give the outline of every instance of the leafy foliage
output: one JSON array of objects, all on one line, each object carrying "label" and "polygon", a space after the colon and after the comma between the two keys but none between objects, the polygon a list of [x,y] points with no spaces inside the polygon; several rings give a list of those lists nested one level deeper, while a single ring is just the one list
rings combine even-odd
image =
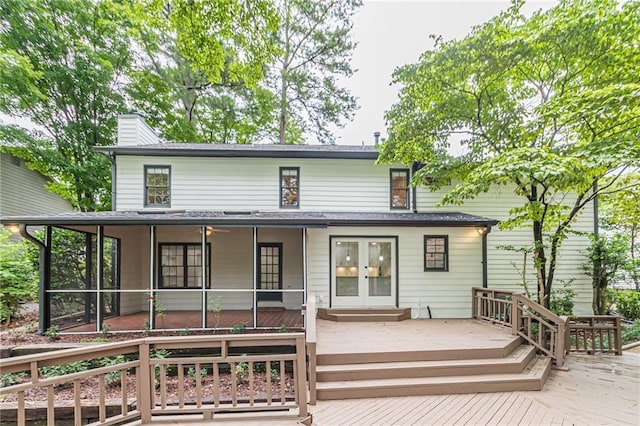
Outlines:
[{"label": "leafy foliage", "polygon": [[616,294],[615,303],[617,312],[627,318],[632,320],[636,320],[640,319],[640,292],[635,291],[631,290],[626,290],[628,291],[623,291]]},{"label": "leafy foliage", "polygon": [[622,343],[623,345],[640,341],[640,318],[631,325],[627,326],[623,326],[621,331]]},{"label": "leafy foliage", "polygon": [[345,121],[351,119],[356,108],[356,100],[348,91],[338,85],[337,77],[350,77],[353,73],[350,63],[350,56],[356,44],[349,37],[352,26],[351,16],[361,4],[361,0],[280,0],[276,2],[280,19],[280,27],[276,35],[278,51],[278,58],[271,67],[268,80],[270,88],[277,98],[276,115],[278,124],[277,141],[281,143],[302,143],[309,132],[313,132],[321,143],[334,143],[334,138],[329,129],[330,125],[343,126]]},{"label": "leafy foliage", "polygon": [[[197,60],[184,53],[179,44],[179,39],[183,26],[173,27],[172,21],[177,13],[182,13],[169,3],[141,9],[137,40],[141,48],[140,60],[130,75],[132,80],[127,90],[135,109],[144,112],[150,125],[160,129],[163,137],[169,140],[181,142],[232,143],[248,143],[265,132],[271,117],[271,93],[256,86],[254,79],[261,79],[260,75],[250,76],[233,71],[235,54],[226,48],[215,61],[222,61],[220,72],[213,76],[197,66]],[[227,13],[221,2],[209,4],[210,13]],[[265,45],[260,54],[268,61],[272,47]],[[176,2],[179,7],[199,9],[206,6]],[[195,25],[193,31],[202,30],[203,23]],[[226,43],[224,38],[210,43]],[[272,9],[267,8],[262,12],[272,14]],[[234,25],[230,22],[224,25]]]},{"label": "leafy foliage", "polygon": [[636,190],[640,179],[640,173],[628,173],[613,183],[611,192],[599,198],[600,213],[603,225],[605,229],[627,236],[627,250],[629,257],[627,261],[622,267],[624,274],[620,281],[631,280],[635,285],[636,290],[640,290],[640,246],[638,242],[640,238],[640,202],[640,193]]},{"label": "leafy foliage", "polygon": [[28,162],[29,167],[53,178],[49,188],[69,201],[77,208],[84,211],[110,209],[110,164],[106,157],[93,151],[92,147],[112,144],[117,114],[125,110],[121,87],[124,76],[131,60],[129,36],[127,32],[129,11],[125,3],[114,0],[36,0],[28,2],[17,0],[7,0],[0,3],[0,14],[3,18],[3,25],[0,31],[0,112],[30,119],[41,131],[29,132],[21,128],[4,126],[0,135],[4,143],[13,147],[11,151]]},{"label": "leafy foliage", "polygon": [[[418,63],[401,67],[394,72],[395,82],[402,85],[399,102],[387,113],[389,139],[382,146],[381,161],[424,164],[413,182],[437,189],[453,184],[440,203],[459,205],[496,186],[508,185],[524,202],[511,208],[509,219],[501,223],[501,228],[531,227],[539,299],[547,308],[558,262],[558,253],[572,226],[587,205],[598,195],[613,191],[612,186],[623,174],[637,166],[640,155],[640,87],[633,69],[640,67],[637,35],[640,31],[640,5],[636,2],[619,3],[614,0],[564,1],[549,10],[537,12],[528,20],[519,12],[523,2],[516,1],[512,8],[480,26],[462,40],[445,41],[435,37],[435,48],[424,53]],[[459,138],[464,152],[455,156],[448,152],[453,137]],[[594,184],[606,177],[609,182],[594,189]]]},{"label": "leafy foliage", "polygon": [[607,299],[608,295],[607,289],[618,272],[627,262],[628,257],[627,248],[627,238],[619,233],[611,237],[605,235],[595,234],[591,236],[591,245],[587,248],[586,252],[589,262],[582,265],[586,274],[592,277],[593,297],[593,310],[595,314],[603,315],[608,313],[609,304]]},{"label": "leafy foliage", "polygon": [[562,288],[556,288],[552,290],[550,298],[550,310],[558,315],[570,316],[573,315],[573,308],[574,310],[576,292],[572,289],[569,284],[565,284]]},{"label": "leafy foliage", "polygon": [[20,310],[21,303],[28,300],[37,294],[37,290],[36,273],[27,255],[23,241],[15,242],[11,242],[9,238],[12,232],[0,227],[0,322],[4,322],[9,323],[13,318],[17,318]]}]

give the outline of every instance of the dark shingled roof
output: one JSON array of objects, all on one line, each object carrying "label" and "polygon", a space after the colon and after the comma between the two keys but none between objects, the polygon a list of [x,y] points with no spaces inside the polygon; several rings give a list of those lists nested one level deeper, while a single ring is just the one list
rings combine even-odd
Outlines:
[{"label": "dark shingled roof", "polygon": [[320,212],[307,212],[303,211],[287,212],[264,212],[254,211],[250,212],[198,211],[114,211],[107,212],[79,212],[40,216],[0,217],[1,224],[52,225],[214,225],[220,227],[242,227],[246,226],[267,227],[318,227],[341,226],[450,226],[454,227],[467,226],[494,226],[498,221],[494,219],[455,212],[405,213]]},{"label": "dark shingled roof", "polygon": [[360,146],[354,145],[289,145],[267,144],[220,144],[176,143],[159,143],[146,145],[97,147],[95,149],[100,152],[108,154],[146,156],[188,156],[211,157],[249,157],[272,158],[330,158],[363,159],[375,160],[379,156],[377,147],[369,145]]}]

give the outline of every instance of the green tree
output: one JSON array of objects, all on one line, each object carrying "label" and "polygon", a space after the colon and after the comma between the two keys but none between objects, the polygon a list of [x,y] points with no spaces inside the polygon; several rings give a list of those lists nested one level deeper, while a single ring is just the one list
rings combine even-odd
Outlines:
[{"label": "green tree", "polygon": [[[41,129],[37,134],[18,127],[4,126],[0,134],[6,144],[13,145],[12,152],[26,160],[31,168],[53,178],[50,189],[67,199],[77,208],[84,211],[110,208],[110,164],[104,156],[93,151],[92,147],[112,144],[117,114],[124,111],[124,100],[121,88],[124,76],[131,60],[129,36],[127,32],[130,11],[126,3],[115,0],[5,0],[0,3],[0,14],[3,24],[0,30],[0,112],[27,118]],[[16,140],[22,142],[16,147]]]},{"label": "green tree", "polygon": [[0,322],[9,323],[13,318],[17,318],[20,310],[20,303],[28,300],[37,294],[36,275],[32,265],[27,255],[23,242],[11,242],[9,238],[12,232],[0,227]]},{"label": "green tree", "polygon": [[610,193],[606,194],[599,198],[599,203],[602,223],[605,228],[628,236],[627,252],[630,259],[622,267],[625,271],[627,276],[635,285],[636,290],[640,290],[640,201],[640,193],[635,189],[640,183],[640,173],[631,173],[621,177],[615,182]]},{"label": "green tree", "polygon": [[351,17],[361,2],[360,0],[278,0],[277,5],[281,21],[280,28],[276,36],[280,52],[275,63],[270,69],[269,86],[277,98],[278,143],[302,143],[306,133],[313,132],[322,143],[334,143],[334,138],[329,129],[330,125],[343,126],[345,120],[351,119],[356,108],[356,100],[347,90],[338,85],[337,77],[350,77],[353,73],[350,63],[351,54],[356,45],[350,38],[350,31],[352,27]]},{"label": "green tree", "polygon": [[250,86],[245,83],[247,76],[232,72],[234,65],[234,51],[223,50],[220,58],[223,68],[218,75],[209,76],[199,69],[195,59],[187,59],[180,51],[178,42],[181,26],[174,30],[171,23],[176,10],[173,3],[164,3],[162,8],[147,8],[139,12],[137,39],[141,47],[140,61],[131,75],[131,84],[127,87],[134,109],[146,114],[150,125],[159,129],[165,139],[180,142],[231,143],[248,143],[259,136],[272,117],[268,99],[271,95],[266,90],[255,87],[254,76],[249,75]]},{"label": "green tree", "polygon": [[[435,38],[435,48],[424,53],[418,63],[401,67],[394,72],[395,82],[402,85],[399,102],[387,113],[389,139],[381,149],[381,160],[425,163],[413,182],[439,189],[451,182],[453,187],[443,197],[440,204],[461,204],[498,185],[511,185],[524,203],[512,207],[509,220],[501,222],[501,228],[530,227],[539,301],[548,307],[558,261],[558,252],[577,217],[596,196],[609,192],[620,176],[637,165],[640,158],[640,87],[635,70],[640,69],[640,52],[637,38],[640,31],[640,3],[609,0],[561,1],[553,8],[526,18],[520,12],[522,2],[517,2],[507,11],[477,27],[465,39],[449,41]],[[448,150],[452,136],[460,138],[464,152],[453,156]],[[608,182],[595,187],[606,175]]]},{"label": "green tree", "polygon": [[620,270],[628,263],[628,241],[627,237],[621,234],[616,234],[610,237],[599,234],[595,234],[591,236],[591,244],[586,251],[588,263],[583,264],[583,268],[586,274],[592,277],[593,297],[593,313],[599,315],[604,315],[608,313],[609,305],[607,289]]}]

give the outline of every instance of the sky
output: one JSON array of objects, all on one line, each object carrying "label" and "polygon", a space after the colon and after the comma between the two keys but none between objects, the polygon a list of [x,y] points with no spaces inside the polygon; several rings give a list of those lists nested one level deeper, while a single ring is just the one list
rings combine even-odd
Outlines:
[{"label": "sky", "polygon": [[[387,136],[384,115],[398,99],[399,85],[391,85],[393,72],[396,67],[418,61],[422,52],[433,47],[429,34],[442,35],[445,40],[462,38],[470,32],[473,26],[481,24],[510,6],[510,1],[457,0],[421,1],[366,1],[354,16],[353,38],[358,44],[352,56],[352,67],[358,70],[351,78],[342,82],[358,100],[360,108],[355,114],[355,118],[342,129],[336,129],[337,143],[348,145],[373,144],[373,132],[380,131],[383,138]],[[551,7],[554,2],[528,0],[523,10],[527,15],[538,9]]]}]

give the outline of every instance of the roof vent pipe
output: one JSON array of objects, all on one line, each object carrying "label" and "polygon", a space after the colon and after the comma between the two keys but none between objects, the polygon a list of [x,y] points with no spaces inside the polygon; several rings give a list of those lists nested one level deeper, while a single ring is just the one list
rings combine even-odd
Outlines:
[{"label": "roof vent pipe", "polygon": [[378,146],[379,145],[379,141],[381,133],[379,132],[374,132],[373,137],[374,135],[374,146]]}]

